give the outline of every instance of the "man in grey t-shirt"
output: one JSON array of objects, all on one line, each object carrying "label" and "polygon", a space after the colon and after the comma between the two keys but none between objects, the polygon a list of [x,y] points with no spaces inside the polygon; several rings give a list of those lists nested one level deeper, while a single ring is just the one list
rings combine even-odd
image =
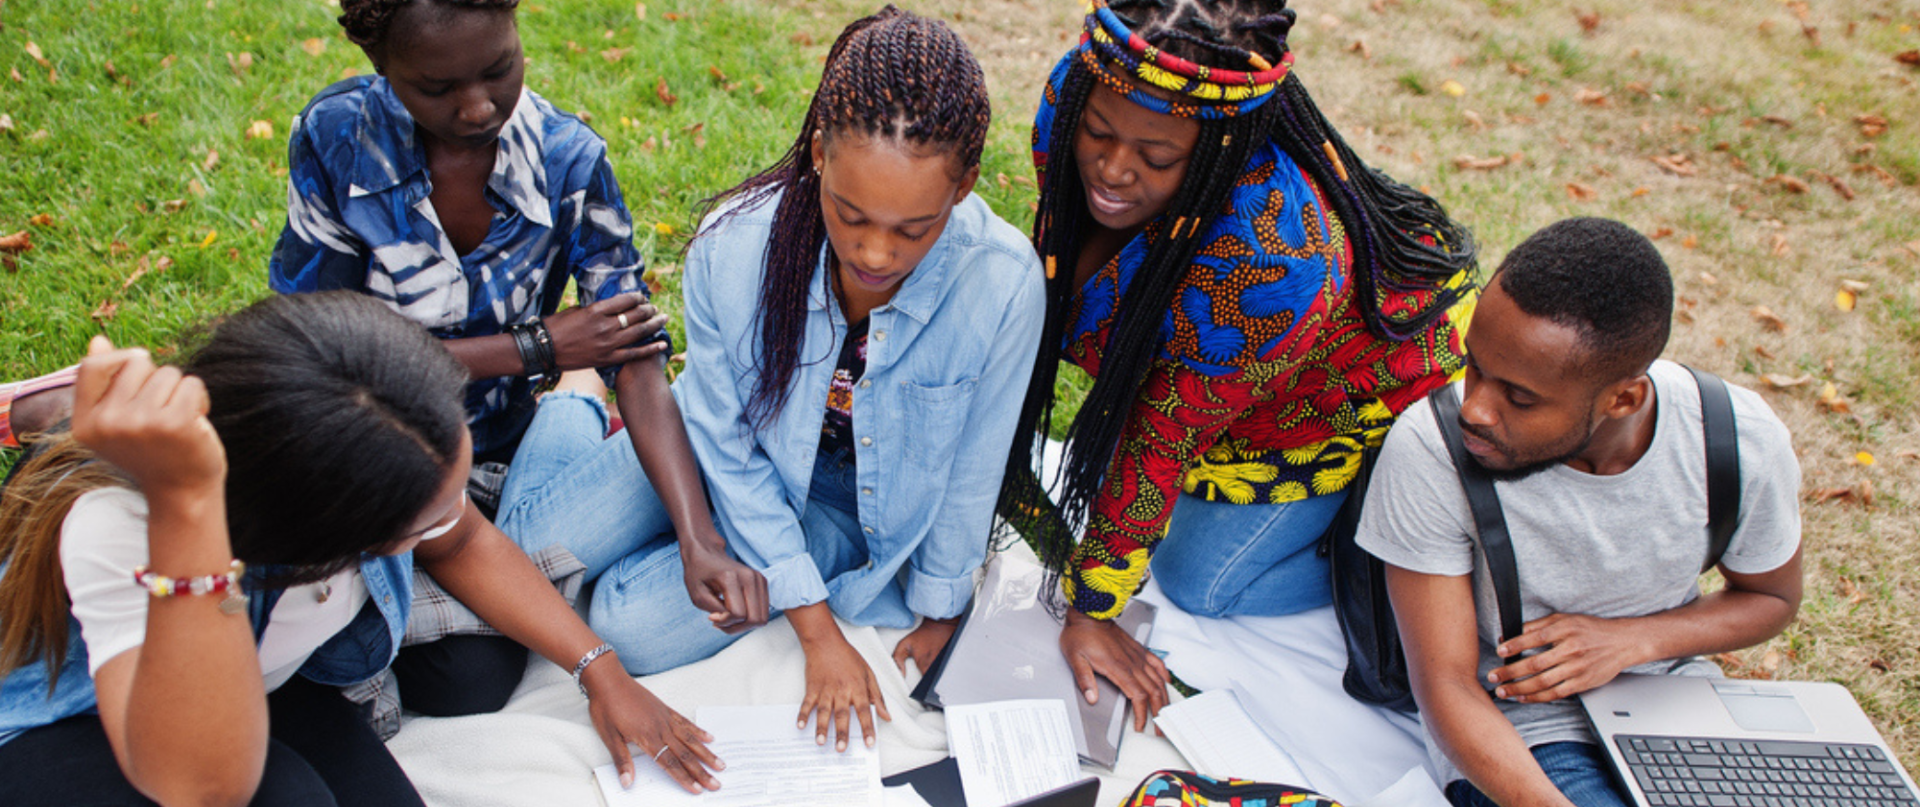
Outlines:
[{"label": "man in grey t-shirt", "polygon": [[[1801,591],[1798,465],[1786,430],[1759,395],[1730,387],[1739,435],[1742,499],[1736,529],[1719,564],[1726,590],[1701,597],[1696,578],[1708,551],[1706,475],[1699,392],[1686,369],[1658,359],[1668,339],[1673,293],[1669,271],[1650,241],[1616,221],[1574,218],[1544,228],[1512,251],[1484,292],[1466,336],[1468,358],[1458,418],[1467,451],[1495,480],[1515,551],[1525,624],[1523,634],[1502,644],[1493,592],[1473,543],[1474,521],[1450,455],[1426,401],[1409,408],[1390,432],[1372,479],[1357,541],[1388,564],[1387,580],[1418,701],[1438,767],[1449,772],[1448,799],[1457,805],[1626,805],[1574,696],[1627,672],[1719,674],[1701,655],[1751,646],[1778,634],[1796,614]],[[1500,658],[1526,655],[1510,666]]]}]

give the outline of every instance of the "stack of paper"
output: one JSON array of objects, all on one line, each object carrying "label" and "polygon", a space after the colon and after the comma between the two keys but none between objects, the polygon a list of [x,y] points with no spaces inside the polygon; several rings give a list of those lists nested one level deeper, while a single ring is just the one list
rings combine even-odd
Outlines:
[{"label": "stack of paper", "polygon": [[1082,778],[1065,702],[1056,699],[1003,701],[952,707],[945,710],[950,751],[958,764],[963,791],[968,807],[1002,807],[1069,785]]},{"label": "stack of paper", "polygon": [[717,775],[721,789],[696,796],[687,792],[657,765],[647,759],[636,759],[635,785],[622,789],[616,768],[609,763],[594,772],[609,807],[671,807],[675,805],[698,805],[702,807],[883,807],[884,799],[879,773],[879,756],[858,737],[851,737],[845,753],[817,744],[813,728],[795,728],[794,717],[800,710],[796,705],[733,707],[702,707],[694,721],[716,738],[710,747],[727,766]]}]

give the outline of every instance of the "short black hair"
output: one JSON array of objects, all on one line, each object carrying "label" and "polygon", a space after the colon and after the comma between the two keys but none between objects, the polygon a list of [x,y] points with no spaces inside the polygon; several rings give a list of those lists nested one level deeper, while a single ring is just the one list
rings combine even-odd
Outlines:
[{"label": "short black hair", "polygon": [[1670,271],[1656,247],[1638,231],[1614,220],[1587,217],[1561,220],[1531,235],[1504,258],[1494,280],[1524,313],[1577,329],[1587,354],[1582,366],[1598,385],[1643,373],[1663,352],[1669,339],[1674,295]]}]

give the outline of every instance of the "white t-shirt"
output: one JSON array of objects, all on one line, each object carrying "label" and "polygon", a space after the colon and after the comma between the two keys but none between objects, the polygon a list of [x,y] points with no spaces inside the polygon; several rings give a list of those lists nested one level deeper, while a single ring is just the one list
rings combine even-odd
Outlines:
[{"label": "white t-shirt", "polygon": [[[1558,465],[1520,480],[1495,482],[1516,557],[1524,621],[1560,612],[1611,618],[1637,617],[1673,609],[1698,597],[1697,579],[1708,548],[1705,456],[1699,393],[1692,375],[1681,365],[1659,360],[1649,371],[1655,390],[1655,432],[1646,454],[1623,474],[1600,476]],[[1358,543],[1388,564],[1427,574],[1453,576],[1472,574],[1481,643],[1480,677],[1501,664],[1493,651],[1500,628],[1494,593],[1472,538],[1475,528],[1465,493],[1426,400],[1405,411],[1388,436],[1371,482],[1357,537]],[[1776,570],[1792,558],[1800,543],[1799,468],[1788,431],[1761,397],[1747,389],[1729,386],[1738,430],[1742,496],[1738,523],[1720,563],[1735,573],[1756,574]],[[1576,698],[1541,704],[1497,703],[1530,747],[1558,741],[1595,742]],[[1698,658],[1639,666],[1630,671],[1719,675],[1712,663]],[[1435,748],[1436,765],[1452,770]]]},{"label": "white t-shirt", "polygon": [[[150,594],[132,581],[132,569],[148,562],[147,504],[142,494],[126,488],[105,488],[87,493],[77,499],[64,521],[60,549],[63,573],[74,617],[80,624],[89,655],[89,673],[96,673],[105,662],[143,644]],[[287,682],[314,651],[350,624],[370,597],[358,568],[351,568],[324,582],[287,588],[276,605],[258,651],[267,690],[272,691]]]}]

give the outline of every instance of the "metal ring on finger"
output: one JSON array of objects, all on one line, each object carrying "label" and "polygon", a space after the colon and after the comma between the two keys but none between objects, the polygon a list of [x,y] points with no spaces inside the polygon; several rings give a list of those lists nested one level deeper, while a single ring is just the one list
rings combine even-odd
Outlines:
[{"label": "metal ring on finger", "polygon": [[661,756],[665,754],[670,748],[668,745],[663,743],[661,747],[652,758],[658,764]]},{"label": "metal ring on finger", "polygon": [[629,321],[625,313],[617,313],[616,318],[620,328],[624,330],[630,327]]}]

